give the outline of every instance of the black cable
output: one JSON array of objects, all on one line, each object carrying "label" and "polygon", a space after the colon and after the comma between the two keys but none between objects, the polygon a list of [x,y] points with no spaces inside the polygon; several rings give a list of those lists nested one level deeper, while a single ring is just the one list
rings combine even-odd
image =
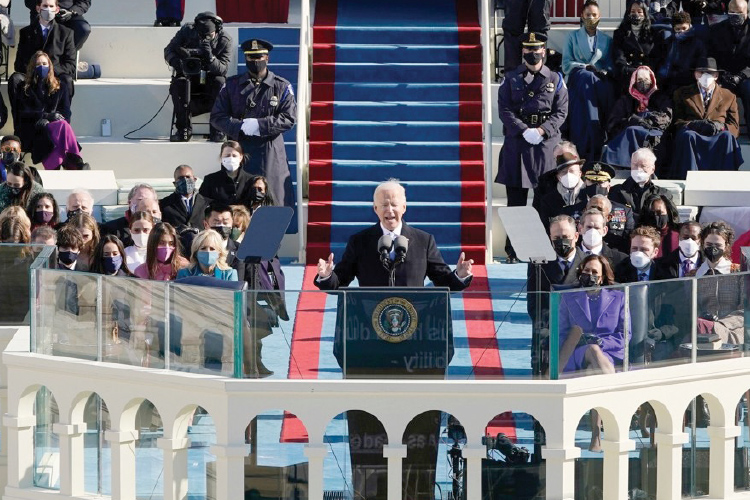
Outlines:
[{"label": "black cable", "polygon": [[124,136],[124,138],[130,140],[157,140],[162,139],[159,137],[129,137],[130,134],[137,132],[141,130],[151,123],[159,114],[162,110],[171,96],[167,91],[167,96],[157,111],[148,121],[138,128],[128,132]]}]

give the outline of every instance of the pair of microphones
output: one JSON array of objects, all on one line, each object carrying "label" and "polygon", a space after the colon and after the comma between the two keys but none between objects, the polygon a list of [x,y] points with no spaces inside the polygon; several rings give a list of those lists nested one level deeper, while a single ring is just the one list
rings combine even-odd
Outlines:
[{"label": "pair of microphones", "polygon": [[[378,250],[381,261],[386,268],[389,269],[393,266],[401,264],[404,262],[408,249],[408,240],[406,237],[399,235],[395,239],[389,234],[385,234],[378,240]],[[389,256],[392,249],[395,254],[395,258],[392,264]]]}]

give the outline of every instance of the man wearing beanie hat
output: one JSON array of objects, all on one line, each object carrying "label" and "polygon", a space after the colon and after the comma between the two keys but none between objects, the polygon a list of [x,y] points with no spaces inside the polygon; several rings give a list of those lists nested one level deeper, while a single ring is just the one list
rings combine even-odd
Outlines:
[{"label": "man wearing beanie hat", "polygon": [[[232,39],[222,30],[222,19],[211,12],[204,12],[197,15],[194,22],[185,24],[175,35],[164,50],[165,59],[174,71],[170,89],[174,110],[174,132],[169,136],[172,142],[188,142],[192,135],[191,116],[210,112],[217,96],[225,81],[229,63]],[[223,142],[223,133],[211,126],[209,139],[213,142]]]}]

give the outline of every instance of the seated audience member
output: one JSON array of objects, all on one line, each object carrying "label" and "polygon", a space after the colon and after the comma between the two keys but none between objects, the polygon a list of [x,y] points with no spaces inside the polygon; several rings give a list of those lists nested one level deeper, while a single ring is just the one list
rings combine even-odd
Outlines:
[{"label": "seated audience member", "polygon": [[581,235],[581,240],[580,249],[586,254],[600,255],[606,258],[609,262],[612,268],[616,267],[620,262],[626,258],[625,254],[608,246],[603,240],[608,231],[608,228],[603,213],[597,209],[589,209],[583,214],[579,223],[578,231]]},{"label": "seated audience member", "polygon": [[570,153],[564,153],[556,158],[556,176],[558,181],[556,190],[544,196],[541,200],[539,213],[543,224],[549,231],[549,220],[553,217],[562,214],[564,208],[582,202],[585,198],[584,189],[585,185],[581,178],[581,165],[585,162]]},{"label": "seated audience member", "polygon": [[233,228],[230,238],[239,244],[241,243],[244,237],[250,221],[250,211],[243,205],[231,205],[232,212]]},{"label": "seated audience member", "polygon": [[107,235],[100,240],[93,253],[90,268],[91,272],[111,276],[133,276],[124,260],[124,249],[120,240],[115,236],[111,235]]},{"label": "seated audience member", "polygon": [[673,34],[665,36],[655,49],[656,54],[657,80],[661,89],[670,96],[680,87],[692,84],[693,80],[693,68],[697,67],[701,59],[706,57],[706,48],[702,39],[696,34],[696,30],[692,26],[690,15],[683,10],[673,15],[671,21]]},{"label": "seated audience member", "polygon": [[214,230],[209,229],[201,232],[195,237],[192,244],[190,262],[189,266],[179,270],[177,275],[177,279],[184,278],[190,276],[209,276],[217,279],[229,281],[238,281],[237,271],[226,263],[227,252],[225,246],[222,236]]},{"label": "seated audience member", "polygon": [[614,75],[618,84],[618,90],[626,89],[632,80],[632,76],[637,68],[645,66],[653,66],[653,51],[657,36],[651,25],[651,19],[648,12],[648,3],[644,0],[633,0],[618,27],[613,33],[612,42],[612,48],[614,67]]},{"label": "seated audience member", "polygon": [[128,269],[135,269],[140,265],[146,262],[146,258],[149,235],[154,226],[153,218],[149,212],[144,211],[140,211],[134,213],[130,218],[129,223],[130,233],[133,245],[129,246],[124,249],[124,253]]},{"label": "seated audience member", "polygon": [[5,243],[26,244],[30,243],[30,229],[28,225],[24,223],[23,219],[19,217],[11,217],[2,218],[0,221],[0,243]]},{"label": "seated audience member", "polygon": [[137,267],[133,272],[136,277],[153,280],[164,281],[171,281],[175,279],[179,270],[188,266],[189,261],[180,255],[182,251],[179,238],[174,227],[167,223],[155,224],[149,235],[146,256],[146,262]]},{"label": "seated audience member", "polygon": [[42,186],[33,180],[33,176],[29,167],[19,161],[7,166],[7,179],[4,183],[0,184],[0,212],[9,206],[18,206],[26,211],[29,209],[32,198],[43,190]]},{"label": "seated audience member", "polygon": [[68,219],[65,225],[71,225],[79,230],[83,239],[83,243],[80,249],[78,259],[84,263],[90,269],[91,258],[94,250],[98,244],[100,239],[100,234],[97,222],[93,217],[85,213],[81,212]]},{"label": "seated audience member", "polygon": [[[73,34],[75,49],[80,50],[90,34],[91,29],[90,25],[83,16],[91,6],[91,0],[59,0],[58,4],[59,9],[54,18],[55,22],[72,30]],[[30,11],[30,16],[31,24],[38,22],[39,13],[36,8],[37,3],[36,0],[25,0],[25,5]]]},{"label": "seated audience member", "polygon": [[67,270],[76,270],[84,272],[88,271],[88,263],[83,259],[79,261],[78,257],[84,244],[83,237],[77,227],[66,224],[57,231],[57,258],[58,256],[57,268]]},{"label": "seated audience member", "polygon": [[630,162],[630,177],[621,184],[612,187],[609,196],[610,200],[621,204],[631,209],[633,212],[636,226],[639,222],[639,215],[642,211],[646,199],[651,195],[662,195],[671,196],[667,189],[655,185],[652,181],[656,166],[656,155],[648,148],[640,148],[632,154]]},{"label": "seated audience member", "polygon": [[747,231],[737,238],[735,242],[732,246],[732,262],[740,264],[742,263],[742,247],[750,247],[750,231]]},{"label": "seated audience member", "polygon": [[646,66],[641,66],[631,74],[631,79],[625,95],[622,96],[616,101],[607,124],[607,128],[609,140],[605,146],[602,154],[602,162],[623,166],[629,165],[632,154],[640,147],[660,145],[663,135],[671,123],[672,115],[672,105],[669,95],[659,90],[652,70]]},{"label": "seated audience member", "polygon": [[690,0],[671,0],[667,6],[667,10],[673,13],[681,10],[689,13],[691,17],[693,25],[697,28],[701,27],[700,36],[705,36],[707,31],[708,26],[718,23],[726,14],[726,8],[727,4],[726,0],[702,0],[698,1]]},{"label": "seated audience member", "polygon": [[702,264],[701,245],[701,225],[696,221],[688,221],[680,225],[679,234],[678,248],[669,253],[665,252],[657,264],[655,279],[666,279],[681,278],[690,275],[691,271],[695,271]]},{"label": "seated audience member", "polygon": [[581,16],[581,28],[569,34],[563,53],[563,71],[567,76],[569,100],[569,110],[568,119],[570,140],[575,144],[580,155],[585,158],[600,158],[602,146],[604,142],[604,127],[607,113],[612,107],[614,99],[614,89],[608,74],[613,68],[611,53],[611,37],[597,28],[600,20],[600,10],[596,0],[586,0]]},{"label": "seated audience member", "polygon": [[0,141],[0,182],[6,182],[6,166],[18,161],[20,161],[22,152],[20,140],[17,136],[8,134],[2,137]]},{"label": "seated audience member", "polygon": [[736,96],[716,83],[719,71],[714,58],[704,58],[695,70],[694,77],[697,82],[677,90],[674,95],[674,115],[675,135],[670,178],[677,179],[685,179],[688,170],[737,170],[742,163],[742,156],[737,139],[739,135],[739,120]]},{"label": "seated audience member", "polygon": [[703,262],[693,275],[700,278],[697,285],[698,315],[698,334],[717,333],[723,343],[744,344],[744,287],[745,277],[740,275],[731,276],[731,274],[739,272],[739,265],[731,262],[731,248],[734,238],[733,229],[722,220],[706,225],[701,232]]},{"label": "seated audience member", "polygon": [[59,222],[59,209],[53,194],[44,192],[36,194],[31,198],[27,214],[32,223],[32,230],[42,226],[56,227]]},{"label": "seated audience member", "polygon": [[6,218],[17,218],[21,220],[29,229],[31,232],[31,221],[28,216],[25,210],[21,207],[16,205],[11,206],[7,207],[0,212],[0,222]]},{"label": "seated audience member", "polygon": [[661,245],[658,250],[657,257],[661,257],[677,249],[679,241],[679,224],[680,226],[679,214],[676,207],[670,197],[663,195],[652,195],[647,198],[639,219],[641,226],[650,226],[655,228],[659,232],[661,239]]},{"label": "seated audience member", "polygon": [[251,215],[261,206],[272,206],[276,205],[273,195],[269,190],[267,178],[259,175],[251,176],[250,183],[250,189],[247,198],[244,203]]},{"label": "seated audience member", "polygon": [[615,279],[619,283],[629,283],[654,280],[657,274],[655,260],[661,243],[661,239],[658,232],[653,227],[647,226],[640,226],[633,231],[630,236],[630,253],[628,258],[624,260],[614,269]]},{"label": "seated audience member", "polygon": [[611,202],[605,195],[593,195],[588,201],[583,211],[591,209],[596,209],[602,212],[607,224],[607,233],[603,238],[605,243],[611,247],[624,253],[628,253],[630,248],[630,233],[635,227],[631,210],[621,205]]},{"label": "seated audience member", "polygon": [[708,54],[716,59],[718,67],[722,70],[719,75],[719,82],[723,88],[729,90],[741,99],[744,109],[744,117],[750,116],[750,24],[748,20],[748,4],[746,0],[731,0],[728,6],[728,19],[709,27]]},{"label": "seated audience member", "polygon": [[179,165],[174,172],[174,178],[175,192],[160,200],[159,204],[162,215],[162,220],[172,225],[180,232],[185,227],[202,228],[203,213],[207,203],[204,197],[196,191],[195,184],[197,179],[194,175],[192,168],[187,165]]},{"label": "seated audience member", "polygon": [[144,211],[150,213],[155,223],[161,222],[161,216],[162,216],[158,200],[149,198],[141,200],[135,204],[135,212]]},{"label": "seated audience member", "polygon": [[20,29],[18,46],[14,66],[14,72],[10,77],[8,83],[8,95],[14,118],[17,124],[17,114],[16,101],[26,82],[27,67],[36,60],[36,53],[43,50],[48,55],[52,65],[56,68],[57,78],[72,96],[73,86],[73,79],[76,75],[76,53],[73,31],[55,21],[59,8],[57,0],[36,0],[36,11],[40,16],[27,27]]},{"label": "seated audience member", "polygon": [[35,244],[52,246],[56,246],[57,242],[57,234],[55,230],[51,227],[47,226],[39,226],[31,232],[31,243]]},{"label": "seated audience member", "polygon": [[94,201],[93,197],[89,191],[78,188],[80,189],[75,189],[68,195],[66,208],[67,218],[71,217],[79,212],[83,212],[93,216]]},{"label": "seated audience member", "polygon": [[141,183],[132,187],[128,194],[127,202],[128,206],[124,216],[107,222],[102,225],[102,235],[112,234],[118,237],[122,241],[125,246],[129,246],[133,243],[130,235],[129,222],[130,215],[138,211],[138,203],[147,199],[158,201],[158,197],[154,189],[149,184]]},{"label": "seated audience member", "polygon": [[238,142],[229,140],[222,144],[220,156],[221,167],[219,171],[206,175],[198,192],[209,202],[215,201],[229,205],[233,204],[244,203],[248,196],[251,176],[242,167],[244,160],[244,155],[242,147]]},{"label": "seated audience member", "polygon": [[56,78],[55,69],[46,53],[40,51],[35,53],[28,66],[24,84],[18,89],[16,97],[15,125],[15,134],[21,138],[21,145],[24,151],[30,152],[33,163],[42,163],[46,170],[66,169],[77,170],[87,169],[80,155],[80,148],[75,134],[69,122],[71,117],[69,89],[62,80]]}]

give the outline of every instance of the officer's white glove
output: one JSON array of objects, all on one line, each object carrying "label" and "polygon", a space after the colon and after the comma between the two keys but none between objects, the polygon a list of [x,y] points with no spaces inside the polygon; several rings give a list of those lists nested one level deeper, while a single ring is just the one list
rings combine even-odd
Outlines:
[{"label": "officer's white glove", "polygon": [[527,128],[523,133],[524,138],[529,144],[536,145],[542,142],[543,138],[536,128]]},{"label": "officer's white glove", "polygon": [[241,130],[245,135],[250,136],[256,136],[260,135],[259,130],[259,124],[257,119],[253,118],[245,118],[241,126]]}]

